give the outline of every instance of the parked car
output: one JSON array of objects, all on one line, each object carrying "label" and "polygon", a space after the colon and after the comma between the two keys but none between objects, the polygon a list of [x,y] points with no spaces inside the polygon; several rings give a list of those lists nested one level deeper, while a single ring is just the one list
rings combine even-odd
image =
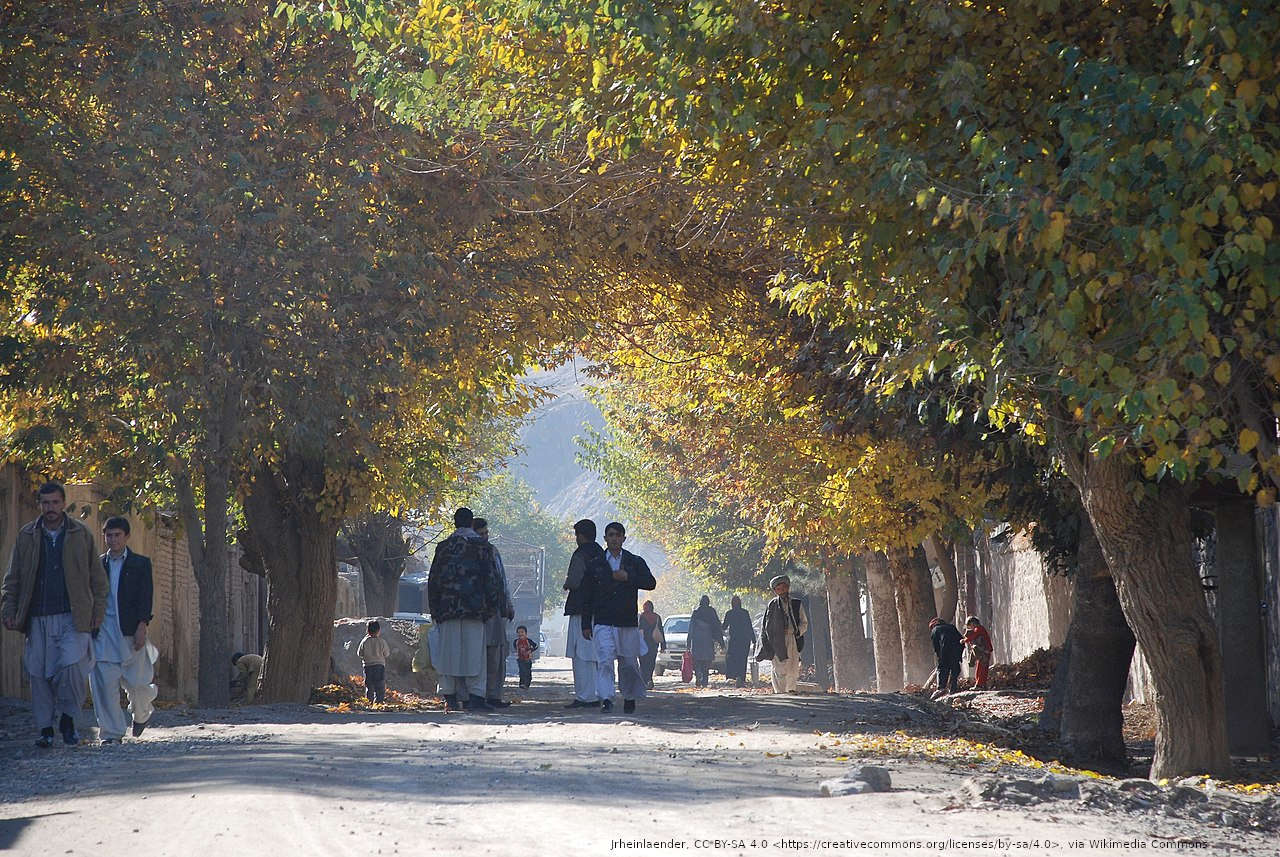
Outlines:
[{"label": "parked car", "polygon": [[[663,624],[663,632],[666,642],[666,652],[659,652],[655,667],[655,673],[660,676],[667,670],[680,671],[684,653],[687,648],[687,640],[691,615],[685,614],[667,617]],[[725,674],[725,654],[723,646],[717,644],[715,657],[711,665],[711,671]]]}]

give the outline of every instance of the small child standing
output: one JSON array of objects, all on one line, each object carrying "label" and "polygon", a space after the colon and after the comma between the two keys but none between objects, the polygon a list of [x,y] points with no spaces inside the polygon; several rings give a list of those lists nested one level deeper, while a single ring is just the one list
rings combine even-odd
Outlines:
[{"label": "small child standing", "polygon": [[385,665],[390,652],[389,644],[380,637],[380,623],[374,619],[367,623],[367,634],[360,642],[357,653],[363,664],[367,699],[381,704],[385,698]]},{"label": "small child standing", "polygon": [[516,628],[517,636],[513,644],[516,655],[519,672],[519,688],[530,688],[532,679],[532,653],[537,650],[538,644],[528,637],[527,626],[521,625]]}]

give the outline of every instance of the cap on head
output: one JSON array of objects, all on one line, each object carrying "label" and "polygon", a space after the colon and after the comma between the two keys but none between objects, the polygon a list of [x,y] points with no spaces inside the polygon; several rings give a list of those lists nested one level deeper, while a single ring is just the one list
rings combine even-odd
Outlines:
[{"label": "cap on head", "polygon": [[790,577],[784,574],[773,577],[770,581],[770,588],[772,589],[777,587],[778,585],[783,584],[790,585]]}]

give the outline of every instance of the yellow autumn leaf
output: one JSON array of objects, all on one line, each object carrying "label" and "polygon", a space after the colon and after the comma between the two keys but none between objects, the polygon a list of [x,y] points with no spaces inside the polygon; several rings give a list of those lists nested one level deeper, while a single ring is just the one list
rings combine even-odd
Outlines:
[{"label": "yellow autumn leaf", "polygon": [[1260,439],[1259,433],[1249,428],[1246,428],[1240,431],[1238,440],[1239,448],[1242,453],[1248,453],[1256,447]]}]

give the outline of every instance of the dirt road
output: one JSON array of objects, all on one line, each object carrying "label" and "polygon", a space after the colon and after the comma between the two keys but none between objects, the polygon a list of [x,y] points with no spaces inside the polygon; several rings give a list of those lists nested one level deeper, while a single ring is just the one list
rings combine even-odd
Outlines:
[{"label": "dirt road", "polygon": [[[1141,850],[1177,850],[1200,854],[1280,854],[1275,837],[1163,814],[1107,814],[1074,801],[1053,801],[1025,807],[957,798],[955,791],[976,769],[928,762],[869,758],[838,761],[826,733],[896,729],[923,714],[891,697],[753,695],[723,687],[692,693],[665,677],[635,715],[564,709],[569,684],[566,660],[544,659],[521,703],[497,714],[335,714],[309,706],[254,706],[222,712],[178,709],[160,711],[142,739],[111,747],[34,749],[24,705],[7,699],[0,752],[6,771],[0,791],[0,847],[31,855],[294,855],[299,854],[636,855],[911,854],[1085,854],[1117,851],[1101,842],[1136,842]],[[892,791],[831,798],[820,797],[819,784],[861,762],[886,766],[892,774]]]}]

